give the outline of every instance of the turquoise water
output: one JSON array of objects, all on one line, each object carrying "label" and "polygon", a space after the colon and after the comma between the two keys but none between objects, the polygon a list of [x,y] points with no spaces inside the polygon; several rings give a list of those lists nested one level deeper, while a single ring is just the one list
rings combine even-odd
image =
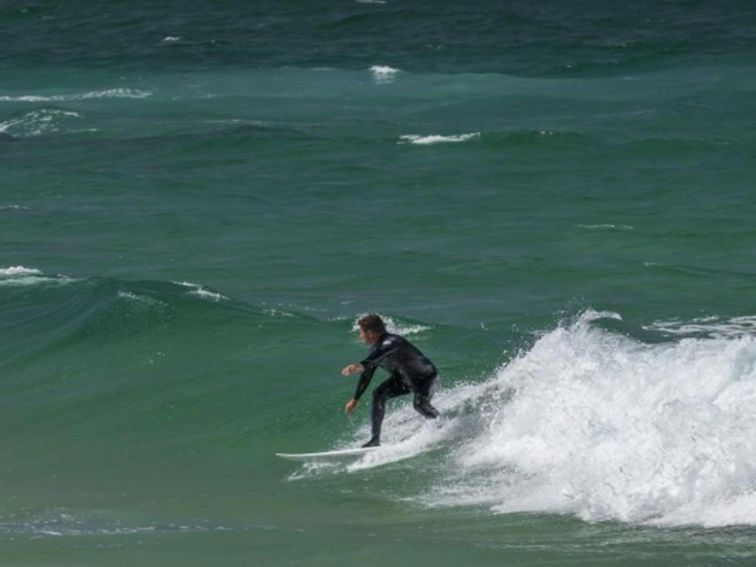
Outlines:
[{"label": "turquoise water", "polygon": [[[754,11],[749,3],[647,2],[624,8],[600,3],[374,2],[138,3],[110,6],[37,2],[0,4],[7,39],[0,61],[0,540],[6,565],[388,565],[750,565],[756,562],[756,423],[755,200]],[[272,454],[355,446],[368,437],[368,398],[350,420],[341,413],[355,386],[338,369],[364,356],[353,322],[375,310],[431,357],[441,371],[440,423],[425,423],[404,400],[389,406],[384,452],[340,466],[296,465]]]}]

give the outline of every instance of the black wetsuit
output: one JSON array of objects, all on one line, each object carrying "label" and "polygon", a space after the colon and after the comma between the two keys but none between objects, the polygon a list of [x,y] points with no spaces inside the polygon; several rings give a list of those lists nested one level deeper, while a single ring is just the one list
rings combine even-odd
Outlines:
[{"label": "black wetsuit", "polygon": [[437,371],[432,362],[407,340],[397,335],[386,333],[379,338],[372,347],[366,359],[360,363],[365,368],[359,379],[354,397],[358,400],[367,388],[375,370],[379,367],[389,372],[391,376],[373,391],[372,418],[372,437],[368,444],[373,445],[379,444],[382,422],[384,417],[386,401],[394,397],[414,393],[413,407],[426,418],[435,418],[440,414],[430,403],[437,375]]}]

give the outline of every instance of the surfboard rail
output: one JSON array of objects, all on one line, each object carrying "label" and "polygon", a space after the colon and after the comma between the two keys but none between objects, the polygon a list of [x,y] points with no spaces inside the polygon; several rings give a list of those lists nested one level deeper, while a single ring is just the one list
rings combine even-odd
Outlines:
[{"label": "surfboard rail", "polygon": [[300,453],[275,453],[276,456],[289,460],[300,461],[335,461],[353,459],[364,455],[381,447],[369,447],[367,448],[352,448],[335,450],[322,452]]}]

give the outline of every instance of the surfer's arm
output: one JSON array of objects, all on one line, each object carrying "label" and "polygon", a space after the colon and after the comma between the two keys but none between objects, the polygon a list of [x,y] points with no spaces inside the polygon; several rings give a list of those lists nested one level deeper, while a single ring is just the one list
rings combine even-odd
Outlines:
[{"label": "surfer's arm", "polygon": [[371,367],[366,369],[360,365],[349,365],[352,366],[359,366],[363,371],[358,382],[355,394],[351,400],[347,402],[344,409],[346,414],[351,414],[356,407],[360,398],[368,386],[371,379],[375,371],[375,367]]},{"label": "surfer's arm", "polygon": [[364,369],[360,377],[358,382],[353,400],[355,401],[355,405],[362,395],[367,388],[376,369],[375,365]]}]

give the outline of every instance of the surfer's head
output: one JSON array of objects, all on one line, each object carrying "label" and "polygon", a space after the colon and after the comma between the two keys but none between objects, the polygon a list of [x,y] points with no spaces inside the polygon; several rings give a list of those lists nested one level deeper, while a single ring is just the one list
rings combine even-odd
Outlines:
[{"label": "surfer's head", "polygon": [[382,336],[386,333],[385,324],[379,315],[371,313],[359,319],[357,323],[359,327],[360,338],[364,343],[369,345],[373,344]]}]

